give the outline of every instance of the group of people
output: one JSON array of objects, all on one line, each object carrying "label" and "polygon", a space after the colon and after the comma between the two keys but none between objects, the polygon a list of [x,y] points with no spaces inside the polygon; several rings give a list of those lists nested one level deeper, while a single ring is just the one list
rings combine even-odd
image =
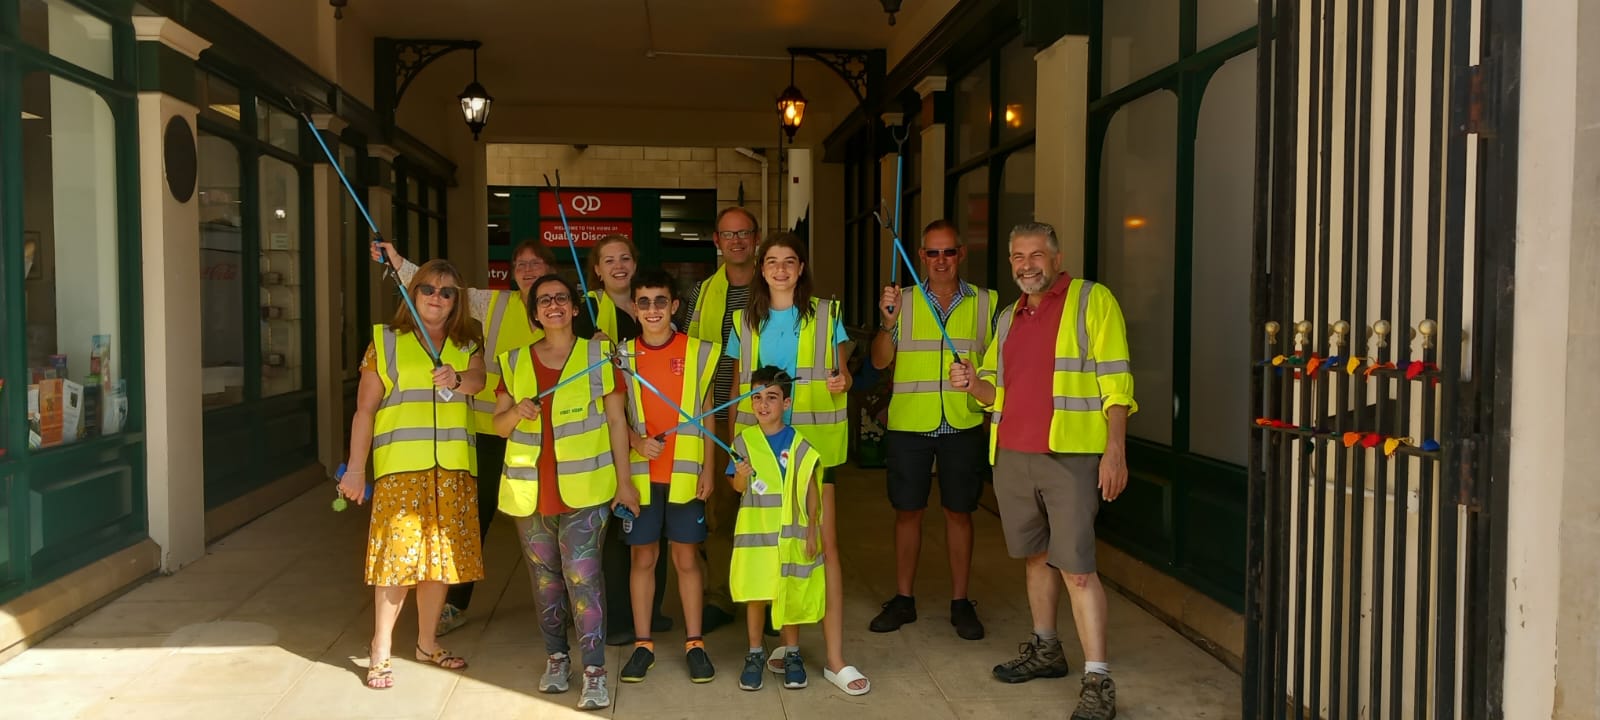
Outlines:
[{"label": "group of people", "polygon": [[[769,673],[791,690],[809,684],[798,633],[800,626],[821,623],[824,679],[851,696],[870,691],[869,679],[844,659],[843,591],[834,493],[835,469],[848,459],[846,335],[837,303],[814,296],[807,244],[788,232],[763,238],[754,216],[737,206],[718,214],[715,237],[722,266],[680,298],[676,280],[662,270],[638,268],[636,247],[624,236],[605,237],[590,250],[584,271],[599,287],[584,295],[558,273],[550,250],[530,240],[513,253],[514,291],[468,289],[450,263],[437,259],[416,267],[383,242],[372,253],[395,268],[415,304],[374,330],[364,361],[341,495],[372,504],[365,580],[375,588],[375,624],[366,683],[376,689],[392,687],[391,636],[406,595],[417,589],[418,660],[454,670],[468,665],[437,641],[464,622],[475,582],[483,578],[482,543],[496,513],[513,517],[528,567],[548,658],[539,691],[568,692],[574,664],[567,630],[575,630],[582,683],[580,710],[610,705],[605,645],[634,645],[619,680],[641,683],[657,659],[653,634],[673,627],[661,611],[667,561],[675,568],[685,627],[684,662],[696,684],[716,677],[703,634],[734,620],[735,603],[744,603],[748,646],[738,685],[758,691]],[[968,595],[974,513],[991,469],[1009,553],[1025,560],[1034,633],[1018,657],[993,669],[1005,683],[1069,674],[1055,628],[1059,574],[1068,589],[1086,661],[1075,719],[1114,718],[1116,690],[1105,661],[1106,601],[1095,571],[1093,523],[1099,500],[1113,500],[1127,482],[1123,443],[1127,415],[1136,409],[1122,317],[1109,290],[1063,272],[1057,237],[1048,224],[1020,224],[1008,240],[1013,275],[1024,295],[1010,307],[958,277],[966,251],[955,226],[940,220],[925,228],[920,245],[922,284],[884,289],[870,360],[879,369],[894,366],[887,453],[889,499],[896,511],[897,592],[868,628],[889,633],[917,619],[914,589],[923,513],[938,475],[953,577],[951,623],[962,639],[981,639],[985,630]],[[364,477],[370,454],[376,482]],[[764,636],[780,638],[769,655]]]}]

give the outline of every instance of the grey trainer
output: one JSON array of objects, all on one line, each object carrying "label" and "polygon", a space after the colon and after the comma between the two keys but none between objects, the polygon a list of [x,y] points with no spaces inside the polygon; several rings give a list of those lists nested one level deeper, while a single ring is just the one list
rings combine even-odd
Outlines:
[{"label": "grey trainer", "polygon": [[607,684],[607,675],[603,668],[589,665],[584,674],[584,687],[578,706],[579,710],[593,710],[605,708],[610,705],[610,696]]},{"label": "grey trainer", "polygon": [[1116,693],[1114,681],[1108,676],[1100,673],[1086,673],[1082,680],[1079,703],[1071,716],[1071,720],[1113,720],[1116,716]]},{"label": "grey trainer", "polygon": [[1019,647],[1019,657],[993,668],[994,677],[1002,682],[1019,683],[1038,678],[1059,678],[1067,676],[1070,670],[1059,639],[1044,640],[1035,635]]},{"label": "grey trainer", "polygon": [[548,656],[546,670],[540,679],[538,688],[541,693],[565,693],[569,688],[569,681],[571,666],[570,656],[564,654]]}]

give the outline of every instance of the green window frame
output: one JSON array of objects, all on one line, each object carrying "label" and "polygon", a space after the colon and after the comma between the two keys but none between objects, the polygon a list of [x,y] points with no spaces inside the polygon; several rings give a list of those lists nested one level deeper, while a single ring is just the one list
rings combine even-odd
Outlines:
[{"label": "green window frame", "polygon": [[[1131,435],[1127,441],[1131,481],[1119,502],[1103,506],[1097,526],[1102,538],[1234,609],[1243,611],[1246,514],[1245,467],[1199,455],[1190,451],[1191,319],[1188,310],[1193,288],[1196,142],[1201,107],[1209,80],[1225,63],[1258,47],[1257,29],[1252,26],[1202,49],[1197,42],[1198,0],[1180,0],[1178,7],[1177,60],[1114,89],[1103,87],[1105,0],[1094,2],[1088,73],[1090,87],[1084,270],[1091,279],[1100,279],[1102,254],[1101,179],[1105,164],[1105,141],[1119,110],[1157,93],[1171,93],[1176,99],[1177,112],[1172,361],[1172,388],[1175,401],[1169,442],[1156,442]],[[1244,434],[1246,418],[1240,417],[1240,433]]]},{"label": "green window frame", "polygon": [[131,22],[132,2],[108,0],[62,0],[111,26],[114,76],[109,78],[66,61],[27,43],[22,37],[20,0],[0,0],[0,157],[21,158],[22,77],[39,71],[84,87],[105,100],[113,119],[118,298],[119,308],[117,352],[128,395],[128,418],[120,433],[34,451],[28,447],[27,402],[27,364],[22,211],[25,193],[20,162],[0,163],[0,381],[0,446],[7,450],[0,458],[0,604],[147,538],[145,419],[140,211],[139,199],[136,43]]}]

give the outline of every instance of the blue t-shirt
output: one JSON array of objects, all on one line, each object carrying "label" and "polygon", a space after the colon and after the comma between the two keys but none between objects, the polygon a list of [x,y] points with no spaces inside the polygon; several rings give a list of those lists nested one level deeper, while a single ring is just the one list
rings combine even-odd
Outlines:
[{"label": "blue t-shirt", "polygon": [[[797,306],[782,310],[770,310],[767,321],[758,331],[759,343],[759,356],[755,358],[755,368],[748,368],[743,372],[751,372],[763,366],[775,366],[794,377],[798,374],[798,343],[800,323],[799,310]],[[725,355],[735,360],[740,358],[741,346],[738,328],[732,328],[725,344]],[[833,333],[836,345],[841,345],[849,340],[841,320],[835,315]],[[786,425],[792,421],[792,409],[785,413],[784,421]]]},{"label": "blue t-shirt", "polygon": [[[787,452],[794,440],[796,431],[792,426],[786,424],[775,434],[766,436],[770,448],[773,455],[777,460],[780,472],[786,473],[789,458]],[[726,470],[726,475],[733,476],[736,468],[735,464],[731,459]]]}]

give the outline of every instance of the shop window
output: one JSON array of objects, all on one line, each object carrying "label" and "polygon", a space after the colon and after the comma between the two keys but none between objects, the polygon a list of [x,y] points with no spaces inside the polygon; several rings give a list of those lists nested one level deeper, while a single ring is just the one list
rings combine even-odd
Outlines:
[{"label": "shop window", "polygon": [[1138,362],[1137,387],[1140,410],[1128,419],[1128,433],[1164,444],[1172,441],[1173,399],[1173,345],[1176,212],[1177,98],[1164,90],[1127,104],[1113,118],[1105,137],[1101,181],[1099,277],[1114,292],[1124,313],[1131,356]]},{"label": "shop window", "polygon": [[[127,422],[128,396],[122,372],[126,338],[122,336],[121,258],[118,241],[115,122],[110,105],[95,91],[67,80],[42,73],[29,73],[22,77],[21,165],[25,342],[30,447],[49,448],[120,432]],[[56,31],[57,3],[32,3],[50,6],[52,32]],[[81,29],[63,33],[76,40]]]},{"label": "shop window", "polygon": [[1030,135],[1036,127],[1037,111],[1036,101],[1037,69],[1033,51],[1018,36],[1002,50],[1001,57],[1000,88],[999,137],[1002,144],[1010,140]]},{"label": "shop window", "polygon": [[301,125],[301,121],[293,114],[262,101],[258,100],[256,104],[258,138],[278,148],[298,155]]},{"label": "shop window", "polygon": [[260,214],[260,248],[259,273],[261,332],[261,393],[263,397],[277,395],[301,389],[305,373],[304,354],[301,345],[303,333],[301,258],[300,175],[296,167],[273,156],[261,156],[259,163]]},{"label": "shop window", "polygon": [[1197,0],[1197,35],[1198,47],[1207,47],[1253,27],[1257,24],[1260,0]]},{"label": "shop window", "polygon": [[1180,20],[1177,4],[1171,0],[1118,0],[1103,3],[1102,62],[1103,87],[1107,89],[1117,88],[1146,76],[1178,60]]},{"label": "shop window", "polygon": [[992,100],[993,87],[990,65],[987,61],[960,77],[955,86],[956,122],[954,130],[956,155],[954,164],[960,164],[990,149],[991,139],[991,127],[993,119]]},{"label": "shop window", "polygon": [[238,404],[244,400],[244,340],[242,327],[244,290],[243,279],[243,180],[239,150],[231,141],[202,132],[198,136],[198,195],[200,216],[202,360],[202,394],[204,407],[209,408]]},{"label": "shop window", "polygon": [[1241,310],[1249,307],[1252,235],[1241,230],[1252,228],[1255,141],[1254,94],[1256,90],[1256,52],[1252,50],[1227,62],[1207,83],[1199,115],[1195,145],[1194,204],[1205,211],[1194,214],[1193,286],[1189,312],[1192,327],[1189,412],[1190,444],[1194,452],[1240,465],[1246,464],[1248,434],[1237,431],[1238,418],[1248,417],[1248,375],[1240,370],[1249,364],[1250,327],[1239,319]]},{"label": "shop window", "polygon": [[56,57],[94,72],[108,79],[115,78],[114,57],[114,39],[111,25],[88,11],[75,7],[64,0],[22,0],[20,4],[20,28],[23,41]]},{"label": "shop window", "polygon": [[201,87],[204,94],[204,111],[207,111],[207,118],[237,129],[241,125],[240,92],[237,87],[217,76],[202,71]]},{"label": "shop window", "polygon": [[961,277],[974,284],[985,285],[991,263],[989,173],[987,166],[982,166],[961,176],[957,182],[955,200],[952,210],[954,221],[960,229],[963,244],[967,249],[966,258],[960,270]]}]

